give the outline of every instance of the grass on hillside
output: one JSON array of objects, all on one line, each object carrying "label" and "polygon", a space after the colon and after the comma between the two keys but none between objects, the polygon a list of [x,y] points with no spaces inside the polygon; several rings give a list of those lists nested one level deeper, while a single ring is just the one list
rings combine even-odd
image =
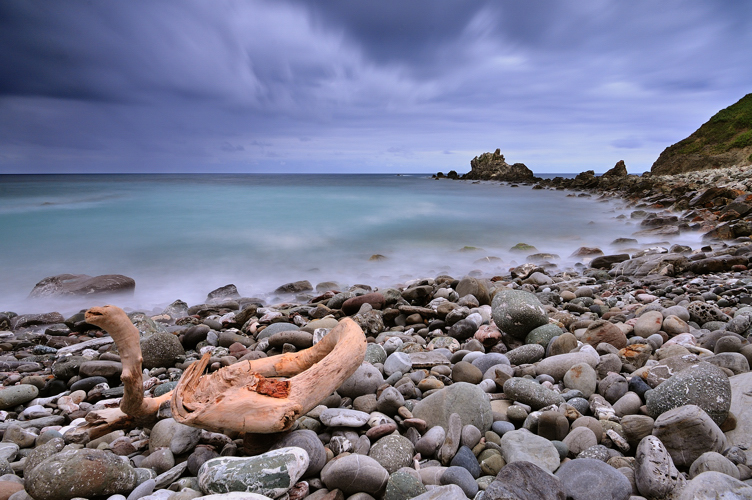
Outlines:
[{"label": "grass on hillside", "polygon": [[[671,148],[674,154],[690,154],[694,153],[707,154],[719,154],[735,149],[741,149],[752,145],[752,94],[748,94],[731,106],[720,111],[691,135]],[[752,154],[749,159],[752,161]]]}]

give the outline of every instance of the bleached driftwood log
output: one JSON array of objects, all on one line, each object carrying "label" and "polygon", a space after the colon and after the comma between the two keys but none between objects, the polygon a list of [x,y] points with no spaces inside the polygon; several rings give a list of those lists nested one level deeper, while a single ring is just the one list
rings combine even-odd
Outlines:
[{"label": "bleached driftwood log", "polygon": [[352,319],[345,318],[317,344],[303,351],[236,363],[209,374],[204,373],[210,357],[208,353],[187,368],[174,391],[157,398],[144,398],[142,375],[142,355],[140,345],[140,334],[122,309],[110,305],[88,309],[85,316],[86,321],[107,331],[117,344],[123,367],[121,378],[124,385],[124,394],[119,409],[102,410],[86,415],[88,424],[66,435],[79,440],[94,439],[111,431],[155,420],[160,406],[166,401],[170,400],[173,417],[181,423],[248,439],[250,434],[267,434],[289,430],[297,418],[306,413],[340,386],[361,364],[365,356],[366,340],[362,330]]}]

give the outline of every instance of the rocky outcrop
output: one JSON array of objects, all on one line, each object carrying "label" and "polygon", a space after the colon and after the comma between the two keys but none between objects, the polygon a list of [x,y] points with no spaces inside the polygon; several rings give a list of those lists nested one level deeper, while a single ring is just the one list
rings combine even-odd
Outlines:
[{"label": "rocky outcrop", "polygon": [[627,177],[628,173],[624,160],[619,160],[616,165],[604,173],[602,177],[607,178],[622,178]]},{"label": "rocky outcrop", "polygon": [[461,177],[464,179],[471,180],[488,180],[518,182],[530,182],[535,181],[535,176],[531,170],[521,163],[516,163],[511,165],[506,162],[504,157],[500,152],[499,148],[493,153],[484,153],[476,157],[471,160],[471,171]]},{"label": "rocky outcrop", "polygon": [[688,137],[664,150],[651,168],[652,173],[658,175],[669,175],[698,170],[707,170],[728,167],[736,165],[740,166],[752,164],[752,94],[748,94],[736,103],[720,111]]},{"label": "rocky outcrop", "polygon": [[131,294],[135,291],[135,279],[122,275],[104,275],[93,277],[81,274],[63,274],[45,278],[37,283],[28,296],[34,298],[97,295]]}]

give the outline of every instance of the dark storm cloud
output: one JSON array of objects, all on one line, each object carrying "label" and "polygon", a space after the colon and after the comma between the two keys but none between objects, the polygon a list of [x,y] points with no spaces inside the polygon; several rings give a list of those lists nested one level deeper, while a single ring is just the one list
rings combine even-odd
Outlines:
[{"label": "dark storm cloud", "polygon": [[731,104],[750,91],[752,76],[748,47],[752,46],[752,6],[745,2],[701,1],[478,2],[417,0],[409,2],[302,1],[208,1],[52,2],[9,0],[0,3],[0,171],[213,171],[406,171],[467,170],[470,157],[500,146],[511,161],[523,161],[537,171],[605,170],[623,157],[632,171],[647,169],[663,148],[687,135],[720,108]]}]

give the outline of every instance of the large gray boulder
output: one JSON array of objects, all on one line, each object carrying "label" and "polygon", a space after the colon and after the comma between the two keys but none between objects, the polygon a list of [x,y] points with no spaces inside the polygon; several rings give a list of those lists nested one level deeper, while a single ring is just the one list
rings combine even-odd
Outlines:
[{"label": "large gray boulder", "polygon": [[497,292],[492,301],[493,319],[496,325],[504,332],[514,337],[523,340],[534,329],[548,323],[548,317],[541,303],[534,294],[520,290],[502,289]]},{"label": "large gray boulder", "polygon": [[490,429],[493,420],[491,406],[488,397],[478,386],[463,382],[459,382],[444,388],[430,395],[417,403],[412,412],[414,417],[424,420],[429,428],[438,425],[447,430],[450,414],[457,413],[460,417],[463,425],[473,425],[483,433]]},{"label": "large gray boulder", "polygon": [[675,374],[652,390],[646,391],[645,396],[648,413],[654,418],[674,408],[686,405],[696,405],[707,413],[716,424],[720,426],[727,418],[731,403],[731,388],[729,380],[725,373],[715,365],[705,362],[700,362]]},{"label": "large gray boulder", "polygon": [[135,279],[122,275],[102,275],[94,277],[82,274],[63,274],[45,278],[36,284],[28,296],[32,298],[100,295],[131,294],[135,291]]}]

